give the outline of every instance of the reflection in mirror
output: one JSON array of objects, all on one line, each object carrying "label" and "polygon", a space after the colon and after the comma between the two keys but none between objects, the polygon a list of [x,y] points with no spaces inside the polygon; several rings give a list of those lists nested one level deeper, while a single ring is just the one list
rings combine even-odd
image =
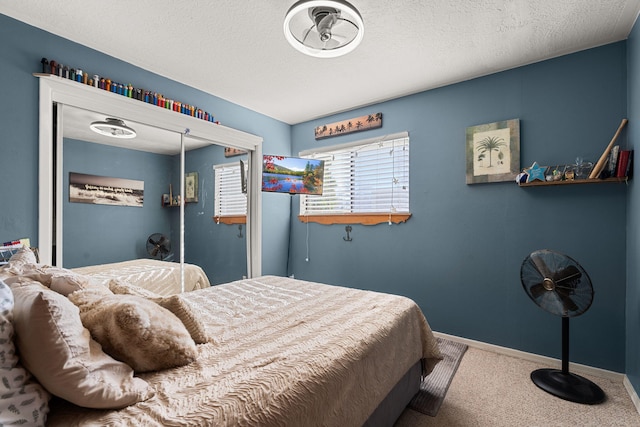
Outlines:
[{"label": "reflection in mirror", "polygon": [[[218,224],[213,220],[215,196],[214,191],[215,184],[214,165],[230,162],[224,155],[224,147],[216,145],[210,145],[185,152],[185,170],[187,174],[196,172],[199,178],[197,203],[186,203],[185,208],[185,260],[203,267],[212,284],[224,283],[248,276],[246,233],[239,236],[237,226],[225,224]],[[234,157],[232,161],[239,161],[242,157],[246,160],[245,156]]]},{"label": "reflection in mirror", "polygon": [[[261,275],[261,215],[260,176],[263,138],[224,126],[218,125],[49,74],[35,74],[39,79],[39,112],[38,245],[41,263],[55,266],[66,266],[65,252],[79,265],[100,261],[95,258],[102,248],[108,248],[108,256],[123,259],[140,256],[146,249],[148,235],[169,223],[171,239],[177,234],[182,245],[186,233],[193,242],[194,248],[184,246],[174,250],[180,259],[178,283],[182,290],[187,290],[183,260],[189,260],[191,251],[206,261],[223,262],[233,244],[224,243],[224,230],[215,226],[212,220],[213,202],[208,193],[213,186],[212,165],[223,157],[223,147],[209,147],[214,143],[246,151],[249,167],[245,244],[244,254],[231,255],[234,261],[244,258],[243,266],[233,273],[233,279],[240,278],[245,271],[248,278]],[[121,214],[95,208],[115,208],[115,206],[73,206],[81,211],[75,213],[76,221],[65,221],[65,209],[72,204],[69,200],[69,172],[77,167],[94,176],[98,173],[111,177],[124,165],[131,169],[127,179],[136,181],[152,180],[143,188],[143,207],[136,206],[118,207],[123,212],[130,210],[144,211],[147,204],[170,218],[151,220],[147,218],[134,221],[131,228],[130,218],[118,218],[114,222],[112,216]],[[64,110],[72,107],[88,112],[101,112],[103,116],[98,119],[118,118],[141,133],[143,124],[172,132],[180,136],[180,156],[168,154],[171,159],[159,160],[156,153],[150,157],[131,149],[131,145],[117,146],[86,142],[89,137],[65,133]],[[183,187],[185,171],[200,173],[198,185],[203,193],[197,203],[179,204],[177,208],[162,207],[162,200],[168,184]],[[186,166],[185,146],[193,143],[204,143],[199,147],[190,147],[189,152],[199,152],[197,156],[191,156]],[[215,263],[206,268],[216,284],[216,275],[222,274]],[[170,262],[144,258],[133,261],[159,262],[165,265],[176,265]],[[66,228],[79,229],[73,237],[66,237]],[[151,178],[136,179],[142,172],[150,174]],[[115,233],[129,226],[130,234]],[[76,155],[67,152],[74,147],[81,152]],[[90,224],[78,222],[89,219],[99,219]],[[222,256],[214,251],[220,247],[224,247]],[[71,163],[64,164],[64,156],[71,158]],[[88,235],[96,230],[101,230],[101,235]],[[87,150],[99,157],[91,159]],[[194,227],[188,226],[192,219],[197,223]],[[114,154],[115,149],[129,150]],[[157,171],[166,167],[165,174]],[[232,227],[230,234],[237,238]],[[68,244],[75,253],[68,252]],[[159,145],[157,138],[152,144]],[[148,194],[156,190],[159,194]]]},{"label": "reflection in mirror", "polygon": [[[238,237],[237,228],[213,223],[214,181],[212,164],[224,162],[224,147],[206,141],[118,117],[137,134],[134,139],[119,139],[97,134],[89,129],[90,123],[110,118],[103,114],[65,105],[60,108],[62,112],[63,144],[62,157],[62,240],[64,244],[62,254],[64,267],[73,268],[102,265],[138,259],[151,259],[179,262],[183,252],[185,263],[196,264],[202,268],[212,284],[235,280],[247,275],[246,240]],[[198,178],[194,190],[198,192],[186,202],[184,209],[184,252],[181,246],[180,229],[181,168],[181,139],[185,145],[185,173]],[[131,202],[127,195],[138,184],[143,191],[141,203]],[[121,186],[119,179],[131,180]]]}]

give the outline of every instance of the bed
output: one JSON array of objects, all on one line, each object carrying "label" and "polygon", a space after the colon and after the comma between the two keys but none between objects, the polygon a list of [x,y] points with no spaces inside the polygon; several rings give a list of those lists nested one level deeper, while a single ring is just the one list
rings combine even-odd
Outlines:
[{"label": "bed", "polygon": [[[176,263],[152,259],[137,259],[128,261],[81,267],[72,269],[77,273],[89,276],[103,284],[108,284],[110,280],[116,279],[134,284],[143,287],[161,295],[168,295],[181,293],[180,264]],[[210,281],[200,266],[192,264],[184,263],[185,292],[210,287]]]},{"label": "bed", "polygon": [[[60,393],[45,386],[52,395],[47,420],[48,426],[96,425],[210,426],[362,426],[392,425],[418,389],[421,376],[428,375],[442,357],[435,338],[420,308],[411,300],[405,297],[275,276],[264,276],[219,285],[163,298],[139,286],[119,282],[117,287],[93,286],[61,296],[51,287],[19,280],[8,280],[16,299],[16,342],[22,358],[30,352],[23,340],[34,340],[33,350],[38,353],[46,346],[47,334],[57,333],[59,326],[49,332],[29,323],[31,317],[48,310],[38,309],[25,314],[25,294],[35,291],[61,303],[80,307],[80,316],[86,313],[81,296],[102,295],[91,301],[121,297],[118,301],[139,301],[165,307],[168,300],[180,301],[183,312],[172,311],[183,323],[195,341],[193,361],[180,366],[143,372],[128,372],[126,391],[137,392],[137,401],[101,406],[107,393],[103,390],[72,390],[67,386]],[[39,363],[24,361],[24,365],[42,384],[55,368],[39,366],[49,360],[39,354]],[[80,399],[99,398],[86,404],[70,403],[64,392]],[[82,316],[82,324],[91,330],[91,340],[98,338]],[[199,339],[195,338],[192,322],[199,327]],[[162,352],[161,360],[179,352]],[[118,316],[109,312],[107,320]]]}]

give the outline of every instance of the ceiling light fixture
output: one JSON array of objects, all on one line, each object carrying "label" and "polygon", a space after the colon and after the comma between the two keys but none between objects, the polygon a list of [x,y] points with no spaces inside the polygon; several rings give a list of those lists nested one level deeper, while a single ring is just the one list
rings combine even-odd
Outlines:
[{"label": "ceiling light fixture", "polygon": [[92,122],[90,126],[91,130],[99,134],[115,138],[128,139],[137,137],[135,130],[127,126],[122,120],[114,118],[107,118],[103,121]]},{"label": "ceiling light fixture", "polygon": [[336,0],[301,0],[292,5],[285,16],[284,25],[284,33],[287,40],[294,48],[301,52],[314,57],[325,58],[338,57],[354,50],[362,41],[364,33],[364,24],[360,13],[348,1]]}]

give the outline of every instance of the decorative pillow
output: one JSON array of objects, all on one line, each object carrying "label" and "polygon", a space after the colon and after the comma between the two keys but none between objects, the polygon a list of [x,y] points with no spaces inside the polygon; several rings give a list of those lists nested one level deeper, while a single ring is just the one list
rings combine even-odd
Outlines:
[{"label": "decorative pillow", "polygon": [[59,267],[30,264],[28,264],[23,267],[21,275],[6,281],[10,284],[22,282],[22,283],[36,281],[65,296],[77,290],[84,289],[92,285],[90,277],[76,273],[71,270]]},{"label": "decorative pillow", "polygon": [[49,409],[48,402],[50,396],[42,386],[33,380],[30,374],[22,367],[16,354],[13,339],[14,335],[13,320],[13,312],[14,302],[13,295],[9,287],[4,282],[0,281],[0,421],[0,425],[21,425],[44,426]]},{"label": "decorative pillow", "polygon": [[146,289],[120,281],[116,279],[112,279],[109,284],[110,290],[116,294],[134,295],[146,298],[156,303],[170,311],[181,320],[196,344],[201,344],[213,341],[207,334],[203,325],[200,321],[196,311],[178,294],[164,297]]},{"label": "decorative pillow", "polygon": [[83,324],[91,331],[91,335],[101,344],[105,352],[129,365],[137,372],[155,371],[185,365],[196,360],[198,351],[195,343],[181,321],[169,311],[155,303],[144,298],[132,295],[107,295],[97,296],[95,292],[78,291],[68,296],[80,309],[80,314]]},{"label": "decorative pillow", "polygon": [[65,297],[37,282],[12,284],[11,289],[15,297],[14,322],[16,333],[16,344],[23,364],[49,392],[82,407],[95,408],[121,408],[152,397],[147,383],[139,378],[134,377],[132,368],[124,363],[115,360],[103,352],[99,344],[92,339],[88,330],[84,328],[81,322],[78,308]]},{"label": "decorative pillow", "polygon": [[148,299],[153,298],[160,298],[161,295],[153,292],[144,288],[140,287],[118,279],[111,279],[109,282],[109,287],[111,291],[115,294],[120,294],[133,295],[143,297]]},{"label": "decorative pillow", "polygon": [[201,344],[214,341],[207,333],[195,310],[178,294],[164,297],[153,298],[150,300],[172,312],[184,325],[196,344]]},{"label": "decorative pillow", "polygon": [[14,274],[22,274],[23,269],[25,265],[33,265],[37,264],[37,260],[34,252],[30,248],[25,246],[21,248],[14,254],[10,258],[6,268],[8,271]]}]

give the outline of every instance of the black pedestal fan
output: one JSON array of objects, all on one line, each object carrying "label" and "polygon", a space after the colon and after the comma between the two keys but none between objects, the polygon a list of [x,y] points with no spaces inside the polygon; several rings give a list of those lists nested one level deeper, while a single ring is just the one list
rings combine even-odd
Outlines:
[{"label": "black pedestal fan", "polygon": [[154,233],[147,238],[146,245],[147,252],[154,258],[161,260],[168,260],[170,254],[171,248],[171,243],[169,239],[164,235],[160,233]]},{"label": "black pedestal fan", "polygon": [[594,293],[590,278],[584,269],[573,259],[563,254],[544,249],[535,251],[525,258],[521,267],[521,282],[528,295],[538,306],[551,313],[562,317],[562,369],[539,369],[531,373],[531,379],[540,388],[551,394],[569,401],[587,404],[596,404],[601,402],[605,399],[605,395],[601,388],[586,378],[569,372],[569,318],[577,316],[585,312],[591,305]]}]

